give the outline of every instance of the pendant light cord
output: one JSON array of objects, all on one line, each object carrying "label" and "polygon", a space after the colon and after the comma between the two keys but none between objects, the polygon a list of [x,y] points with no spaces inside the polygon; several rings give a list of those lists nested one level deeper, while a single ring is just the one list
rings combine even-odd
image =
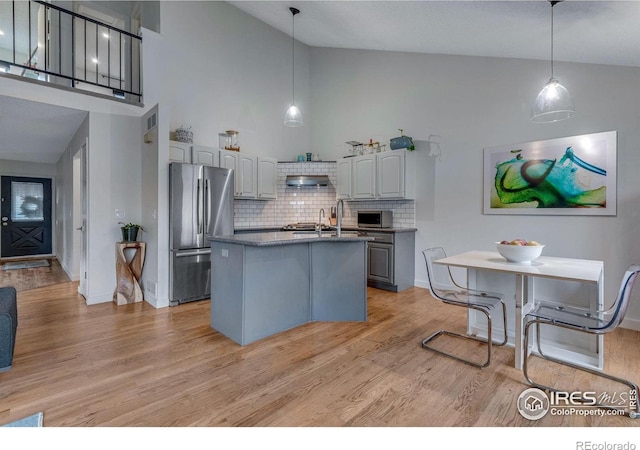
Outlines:
[{"label": "pendant light cord", "polygon": [[295,105],[295,15],[301,12],[297,8],[289,7],[292,14],[292,104]]},{"label": "pendant light cord", "polygon": [[292,20],[292,104],[296,105],[295,104],[295,36],[295,16],[296,12],[292,10],[292,15],[293,13]]},{"label": "pendant light cord", "polygon": [[553,78],[554,72],[554,44],[553,46],[554,40],[554,13],[553,8],[556,3],[555,1],[551,1],[551,53],[551,78]]}]

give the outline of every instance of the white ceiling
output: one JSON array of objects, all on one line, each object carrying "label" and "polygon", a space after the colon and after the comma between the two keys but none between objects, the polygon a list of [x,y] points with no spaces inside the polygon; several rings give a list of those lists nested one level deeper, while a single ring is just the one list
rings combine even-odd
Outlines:
[{"label": "white ceiling", "polygon": [[[229,3],[290,36],[292,29],[292,16],[288,7],[297,7],[302,12],[295,16],[295,38],[309,46],[397,51],[440,54],[465,55],[546,60],[550,59],[551,6],[547,0],[526,1],[520,0],[503,1],[461,0],[437,1],[332,1],[233,1]],[[640,1],[591,1],[567,0],[554,6],[554,59],[560,61],[631,66],[640,67]]]},{"label": "white ceiling", "polygon": [[0,96],[0,160],[7,160],[46,163],[56,163],[87,114],[87,112],[78,110],[4,96]]},{"label": "white ceiling", "polygon": [[[233,1],[229,3],[281,31],[291,36],[292,20],[289,6],[297,7],[302,12],[295,17],[295,38],[309,46],[379,50],[548,60],[550,56],[551,7],[547,0],[526,1],[522,0],[500,1],[473,0],[423,1],[270,1]],[[640,1],[591,1],[567,0],[554,6],[554,60],[640,67]],[[86,112],[0,96],[0,159],[55,163],[84,118]]]}]

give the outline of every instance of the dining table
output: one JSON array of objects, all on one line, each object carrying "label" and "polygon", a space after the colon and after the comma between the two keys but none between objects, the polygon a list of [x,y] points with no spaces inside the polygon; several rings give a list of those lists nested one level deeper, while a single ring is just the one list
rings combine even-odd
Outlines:
[{"label": "dining table", "polygon": [[[560,288],[555,291],[563,291],[562,282],[584,285],[586,293],[564,300],[561,295],[553,294],[553,301],[561,305],[571,301],[572,306],[582,306],[594,311],[603,309],[604,285],[604,261],[582,259],[542,256],[530,262],[520,263],[509,262],[497,252],[476,250],[450,256],[434,261],[434,263],[465,269],[467,277],[467,286],[472,289],[483,289],[498,292],[510,292],[504,297],[508,309],[507,318],[508,345],[515,346],[515,367],[521,370],[524,358],[534,349],[524,349],[524,334],[526,315],[536,306],[536,284],[545,279],[560,281]],[[575,332],[568,341],[565,336],[544,337],[545,352],[573,363],[602,370],[604,363],[602,335],[577,337]],[[468,310],[468,333],[486,337],[486,323],[476,311]],[[497,279],[507,285],[498,286],[494,284]],[[584,304],[574,305],[577,296]],[[580,339],[580,346],[570,339]],[[496,273],[506,275],[495,277]]]}]

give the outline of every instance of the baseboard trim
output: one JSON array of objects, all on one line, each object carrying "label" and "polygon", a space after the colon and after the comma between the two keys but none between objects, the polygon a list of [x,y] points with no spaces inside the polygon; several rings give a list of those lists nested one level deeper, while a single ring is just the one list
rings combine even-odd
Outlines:
[{"label": "baseboard trim", "polygon": [[624,319],[620,325],[621,328],[629,329],[631,330],[640,331],[640,320],[632,319],[626,318],[628,319]]},{"label": "baseboard trim", "polygon": [[67,266],[60,258],[56,257],[56,258],[61,266],[66,275],[70,280],[71,281],[79,281],[80,279],[79,273],[77,274],[72,274]]}]

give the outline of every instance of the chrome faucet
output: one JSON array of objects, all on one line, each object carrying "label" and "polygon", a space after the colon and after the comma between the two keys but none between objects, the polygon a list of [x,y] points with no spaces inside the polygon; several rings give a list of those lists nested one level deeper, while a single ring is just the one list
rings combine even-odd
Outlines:
[{"label": "chrome faucet", "polygon": [[344,203],[342,199],[337,200],[336,215],[337,218],[336,223],[336,235],[337,237],[341,237],[341,220],[344,214]]},{"label": "chrome faucet", "polygon": [[322,218],[325,217],[325,212],[323,208],[321,208],[319,212],[319,220],[317,226],[317,230],[319,238],[320,237],[322,236]]}]

